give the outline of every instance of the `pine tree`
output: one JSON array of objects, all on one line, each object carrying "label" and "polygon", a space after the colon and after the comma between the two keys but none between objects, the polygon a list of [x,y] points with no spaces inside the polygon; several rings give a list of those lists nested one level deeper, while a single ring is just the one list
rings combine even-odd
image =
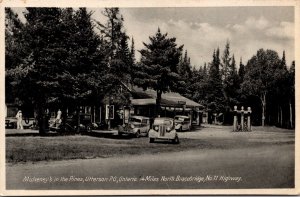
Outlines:
[{"label": "pine tree", "polygon": [[225,47],[222,58],[221,68],[222,67],[221,71],[223,84],[226,82],[227,78],[230,74],[231,70],[230,65],[231,60],[230,55],[230,45],[229,41],[227,41]]},{"label": "pine tree", "polygon": [[129,74],[130,78],[129,81],[130,85],[133,85],[134,82],[132,81],[134,80],[133,77],[134,76],[136,60],[135,55],[135,46],[133,36],[131,40],[130,56],[130,69]]},{"label": "pine tree", "polygon": [[120,45],[122,37],[124,36],[123,21],[124,21],[123,17],[120,13],[120,12],[119,8],[105,8],[105,9],[102,13],[107,19],[107,20],[106,24],[101,24],[103,23],[97,22],[97,23],[101,32],[104,36],[109,44],[110,50],[107,52],[109,52],[108,56],[112,59],[114,59],[117,54],[117,50],[119,45]]},{"label": "pine tree", "polygon": [[289,99],[288,99],[289,115],[288,128],[295,128],[295,61],[293,61],[291,66],[289,70],[289,87],[289,97],[288,95]]},{"label": "pine tree", "polygon": [[245,67],[242,62],[242,58],[241,57],[240,61],[238,74],[240,79],[240,83],[242,83],[244,79],[245,71]]},{"label": "pine tree", "polygon": [[189,86],[193,85],[192,84],[192,82],[190,80],[192,73],[191,69],[190,58],[188,56],[187,50],[185,50],[185,52],[184,56],[180,58],[180,62],[178,66],[178,73],[181,77],[185,83],[185,87],[181,87],[179,90],[180,93],[184,95],[190,97],[188,96],[192,93],[188,91],[190,90]]},{"label": "pine tree", "polygon": [[201,67],[197,70],[194,65],[191,73],[191,77],[189,80],[189,94],[186,96],[189,98],[207,107],[207,91],[209,87],[209,82],[208,80],[209,78],[207,70],[206,64],[205,62],[204,66],[199,66]]},{"label": "pine tree", "polygon": [[21,63],[23,59],[28,53],[28,49],[26,45],[24,45],[24,38],[22,33],[24,26],[24,25],[20,20],[17,14],[13,12],[14,11],[10,8],[5,8],[5,59],[6,65],[5,69],[15,68],[17,66]]},{"label": "pine tree", "polygon": [[183,77],[186,82],[188,81],[188,80],[191,76],[191,70],[190,59],[187,54],[187,50],[185,50],[185,53],[183,58],[181,58],[181,61],[179,65],[178,73]]},{"label": "pine tree", "polygon": [[148,44],[144,43],[145,48],[139,51],[141,54],[141,61],[136,67],[136,71],[134,77],[134,83],[145,90],[148,88],[156,90],[157,94],[156,105],[156,116],[160,115],[160,109],[161,97],[162,93],[172,91],[178,91],[178,87],[183,85],[177,70],[183,46],[177,47],[176,38],[168,38],[167,34],[162,34],[159,28],[155,36],[149,37],[150,43]]},{"label": "pine tree", "polygon": [[283,51],[283,54],[281,62],[281,67],[279,68],[286,69],[287,69],[286,61],[285,56],[285,51]]},{"label": "pine tree", "polygon": [[212,63],[211,61],[210,65],[209,74],[207,92],[207,104],[208,110],[210,113],[218,113],[223,111],[225,107],[224,100],[222,81],[220,71],[220,63],[219,52],[219,48],[216,50],[214,50]]},{"label": "pine tree", "polygon": [[[228,96],[229,102],[229,108],[233,108],[233,106],[238,104],[239,103],[238,101],[240,85],[239,77],[237,71],[234,55],[233,53],[231,60],[230,69],[229,75],[226,82],[226,87],[225,91],[227,96]],[[225,123],[230,124],[231,121],[230,118],[226,117],[225,116]],[[227,120],[229,121],[226,122],[226,119]]]},{"label": "pine tree", "polygon": [[111,71],[119,77],[125,78],[123,79],[126,80],[129,76],[132,65],[133,64],[132,57],[128,44],[128,36],[124,33],[121,38],[120,43],[118,46],[118,50],[117,48],[115,59],[112,59],[112,69]]},{"label": "pine tree", "polygon": [[135,57],[135,46],[133,36],[132,39],[131,48],[130,52],[132,64],[134,64],[136,60]]},{"label": "pine tree", "polygon": [[[105,8],[102,13],[106,19],[105,23],[103,23],[96,21],[97,27],[100,31],[100,37],[104,42],[105,57],[104,60],[108,68],[105,76],[105,80],[108,87],[110,87],[106,93],[106,98],[104,99],[104,103],[111,105],[111,104],[117,106],[114,108],[117,108],[124,105],[129,104],[129,93],[122,88],[124,86],[128,87],[129,83],[132,81],[131,76],[133,65],[132,57],[128,42],[129,37],[127,35],[124,28],[124,19],[120,12],[120,8]],[[110,119],[109,124],[110,126]]]},{"label": "pine tree", "polygon": [[208,74],[208,70],[207,65],[208,64],[204,63],[203,70],[204,75],[207,75]]},{"label": "pine tree", "polygon": [[[24,37],[22,33],[24,29],[24,24],[20,20],[17,14],[13,12],[12,8],[5,8],[5,69],[6,73],[5,80],[5,93],[6,91],[5,101],[8,103],[12,103],[16,102],[16,95],[20,91],[13,87],[20,82],[13,79],[14,73],[9,71],[10,69],[14,69],[18,68],[18,70],[23,69],[19,66],[22,64],[24,58],[28,55],[30,50],[28,48],[25,41],[24,42]],[[8,74],[11,73],[12,75]]]},{"label": "pine tree", "polygon": [[[123,25],[124,19],[120,12],[120,8],[106,8],[102,13],[106,18],[107,20],[105,24],[99,23],[101,22],[96,22],[98,26],[97,26],[100,31],[101,35],[104,40],[106,44],[106,61],[109,68],[108,73],[110,77],[110,83],[114,84],[111,89],[110,96],[115,98],[112,100],[120,100],[119,95],[124,101],[124,95],[121,94],[119,90],[120,90],[119,86],[128,82],[131,81],[132,63],[133,65],[132,55],[128,45],[128,40],[129,38],[126,33]],[[130,98],[126,98],[127,101]]]},{"label": "pine tree", "polygon": [[27,13],[25,14],[26,22],[22,33],[26,41],[24,44],[31,50],[18,67],[8,70],[7,75],[12,79],[11,82],[18,91],[15,96],[26,102],[34,103],[38,111],[40,117],[50,101],[55,101],[61,103],[65,108],[71,105],[75,107],[81,104],[94,95],[107,84],[103,82],[102,76],[103,70],[101,66],[103,55],[98,49],[100,44],[100,40],[93,30],[93,26],[91,20],[91,13],[86,12],[86,9],[82,8],[75,12],[70,8],[66,9],[52,8],[27,8]]}]

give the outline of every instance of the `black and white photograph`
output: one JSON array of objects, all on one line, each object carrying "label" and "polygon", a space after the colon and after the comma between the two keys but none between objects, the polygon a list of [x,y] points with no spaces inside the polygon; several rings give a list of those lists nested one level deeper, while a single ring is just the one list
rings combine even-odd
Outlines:
[{"label": "black and white photograph", "polygon": [[4,160],[1,164],[3,168],[2,195],[9,195],[30,192],[41,195],[58,194],[53,191],[76,195],[93,194],[137,194],[141,195],[166,194],[172,195],[189,194],[299,194],[297,167],[297,143],[296,134],[297,112],[295,72],[297,54],[296,37],[299,20],[299,0],[276,4],[265,1],[251,1],[252,4],[238,5],[231,1],[225,6],[198,2],[194,5],[170,3],[140,5],[131,3],[127,6],[114,4],[83,4],[31,5],[30,0],[18,2],[17,7],[2,0],[1,5],[3,45],[1,52],[3,117],[2,137]]}]

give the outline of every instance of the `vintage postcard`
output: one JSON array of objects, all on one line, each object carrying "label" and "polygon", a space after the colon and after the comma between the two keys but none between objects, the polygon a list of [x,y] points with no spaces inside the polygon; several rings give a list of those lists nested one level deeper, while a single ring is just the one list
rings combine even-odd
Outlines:
[{"label": "vintage postcard", "polygon": [[144,1],[107,1],[101,0],[73,1],[0,0],[1,16],[1,119],[1,195],[188,195],[245,194],[299,195],[299,146],[298,123],[299,107],[297,102],[299,95],[296,67],[299,62],[300,0],[274,1]]}]

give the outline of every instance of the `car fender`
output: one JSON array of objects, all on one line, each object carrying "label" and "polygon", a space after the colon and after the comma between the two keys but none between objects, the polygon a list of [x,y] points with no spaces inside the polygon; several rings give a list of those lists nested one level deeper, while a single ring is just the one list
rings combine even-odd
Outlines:
[{"label": "car fender", "polygon": [[176,130],[172,130],[168,133],[166,133],[166,137],[167,136],[171,138],[175,138],[177,135],[177,134]]},{"label": "car fender", "polygon": [[158,135],[156,131],[152,129],[149,130],[149,136],[148,134],[149,138],[157,137]]},{"label": "car fender", "polygon": [[137,133],[139,129],[140,131],[140,128],[139,128],[136,128],[132,129],[132,131],[133,133]]},{"label": "car fender", "polygon": [[176,125],[175,128],[175,129],[179,130],[182,126],[182,124],[180,123]]},{"label": "car fender", "polygon": [[119,125],[118,128],[118,132],[123,132],[124,131],[124,127],[121,125]]}]

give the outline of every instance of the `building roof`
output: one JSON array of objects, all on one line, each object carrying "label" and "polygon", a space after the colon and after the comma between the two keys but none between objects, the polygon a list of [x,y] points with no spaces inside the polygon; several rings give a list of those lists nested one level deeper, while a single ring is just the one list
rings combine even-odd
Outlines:
[{"label": "building roof", "polygon": [[[169,92],[167,93],[163,93],[162,95],[161,102],[161,106],[172,107],[181,107],[185,104],[186,107],[194,107],[203,108],[204,106],[189,99],[183,96],[178,93],[173,92]],[[156,103],[156,91],[152,90],[153,89],[148,89],[145,91],[141,88],[134,86],[132,90],[133,96],[134,94],[135,99],[132,99],[131,102],[134,105],[155,105]]]}]

